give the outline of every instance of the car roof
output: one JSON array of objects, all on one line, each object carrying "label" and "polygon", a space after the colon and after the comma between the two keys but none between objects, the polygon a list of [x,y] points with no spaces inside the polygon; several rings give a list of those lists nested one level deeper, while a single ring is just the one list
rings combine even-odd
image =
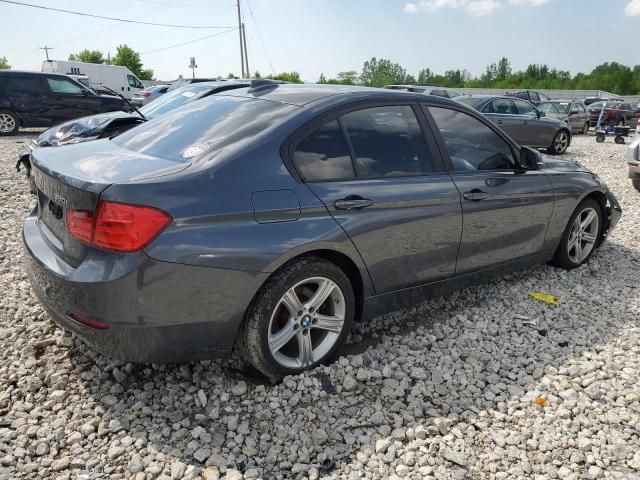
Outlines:
[{"label": "car roof", "polygon": [[[426,94],[409,92],[393,89],[339,85],[299,84],[276,84],[259,88],[241,88],[225,92],[224,95],[243,97],[256,98],[298,106],[302,107],[311,103],[317,103],[338,96],[347,96],[359,99],[374,99],[378,100],[391,99],[399,99],[406,100],[411,99],[424,101]],[[442,97],[428,97],[435,100]]]},{"label": "car roof", "polygon": [[14,75],[12,74],[29,75],[39,76],[43,75],[52,76],[57,76],[66,78],[70,78],[70,75],[50,72],[41,72],[22,70],[0,70],[0,75]]}]

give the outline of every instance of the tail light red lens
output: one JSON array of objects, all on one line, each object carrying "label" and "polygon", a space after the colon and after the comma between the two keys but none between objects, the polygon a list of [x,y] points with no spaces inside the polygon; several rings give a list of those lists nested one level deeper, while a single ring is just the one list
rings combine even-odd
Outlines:
[{"label": "tail light red lens", "polygon": [[151,93],[149,92],[142,92],[142,96],[147,97],[151,95]]},{"label": "tail light red lens", "polygon": [[138,251],[147,246],[152,241],[171,223],[172,219],[167,213],[152,207],[104,201],[100,201],[95,212],[72,210],[67,210],[67,226],[72,236],[82,242],[106,250],[127,253]]},{"label": "tail light red lens", "polygon": [[68,314],[68,317],[90,328],[98,330],[105,330],[110,327],[106,323],[95,320],[75,314],[71,313],[72,314]]}]

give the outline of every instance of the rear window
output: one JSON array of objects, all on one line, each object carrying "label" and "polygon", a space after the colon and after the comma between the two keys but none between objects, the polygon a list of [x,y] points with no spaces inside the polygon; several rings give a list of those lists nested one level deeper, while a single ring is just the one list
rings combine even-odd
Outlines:
[{"label": "rear window", "polygon": [[154,118],[164,114],[202,96],[212,90],[211,85],[197,84],[187,85],[178,89],[172,90],[165,95],[140,109],[141,112],[148,118]]},{"label": "rear window", "polygon": [[123,148],[143,154],[183,163],[206,154],[209,157],[243,145],[253,140],[253,137],[276,125],[298,107],[285,104],[249,98],[228,96],[212,96],[184,106],[158,118],[149,121],[116,137],[112,141]]}]

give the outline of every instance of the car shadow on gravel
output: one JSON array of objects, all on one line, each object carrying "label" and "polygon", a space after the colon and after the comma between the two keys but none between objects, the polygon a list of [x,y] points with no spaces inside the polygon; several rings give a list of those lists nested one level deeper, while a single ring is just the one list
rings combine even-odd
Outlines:
[{"label": "car shadow on gravel", "polygon": [[[396,472],[390,467],[400,446],[417,441],[421,446],[419,457],[404,462],[412,469],[422,468],[422,474],[463,475],[472,465],[475,452],[458,440],[462,429],[472,429],[491,448],[500,450],[505,445],[484,431],[489,416],[517,417],[539,415],[561,402],[556,383],[542,379],[565,375],[565,381],[574,382],[567,372],[595,376],[584,358],[617,341],[625,327],[640,325],[630,300],[639,294],[633,274],[640,266],[639,253],[608,241],[587,266],[568,272],[547,266],[529,269],[490,283],[466,289],[356,326],[351,338],[356,342],[346,345],[334,363],[272,385],[236,358],[179,365],[136,365],[115,363],[76,341],[68,352],[82,393],[101,416],[96,435],[105,439],[110,472],[132,472],[159,462],[166,475],[173,460],[192,466],[191,474],[206,466],[244,471],[257,467],[263,478],[301,478],[314,468],[321,476],[332,471],[343,474],[373,468],[368,459],[375,455],[379,479]],[[556,308],[528,297],[530,291],[552,293],[561,300]],[[116,456],[117,447],[134,443],[139,456]],[[575,382],[576,395],[584,395],[586,388]]]}]

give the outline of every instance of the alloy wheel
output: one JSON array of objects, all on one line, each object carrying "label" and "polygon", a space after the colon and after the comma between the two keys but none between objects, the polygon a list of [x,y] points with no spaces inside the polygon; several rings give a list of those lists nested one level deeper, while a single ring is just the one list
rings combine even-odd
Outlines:
[{"label": "alloy wheel", "polygon": [[554,146],[555,152],[559,154],[564,153],[568,147],[569,140],[567,134],[563,131],[558,133],[554,140]]},{"label": "alloy wheel", "polygon": [[6,113],[0,113],[0,132],[4,133],[8,133],[13,131],[16,126],[15,119],[10,115]]},{"label": "alloy wheel", "polygon": [[576,264],[580,264],[588,257],[595,246],[599,229],[599,218],[597,212],[592,208],[586,208],[577,215],[570,231],[567,244],[569,259]]},{"label": "alloy wheel", "polygon": [[344,293],[336,283],[326,277],[311,277],[300,282],[288,289],[277,304],[271,316],[268,332],[268,346],[275,361],[284,367],[294,369],[307,367],[322,359],[334,346],[338,340],[345,324],[346,310]]}]

